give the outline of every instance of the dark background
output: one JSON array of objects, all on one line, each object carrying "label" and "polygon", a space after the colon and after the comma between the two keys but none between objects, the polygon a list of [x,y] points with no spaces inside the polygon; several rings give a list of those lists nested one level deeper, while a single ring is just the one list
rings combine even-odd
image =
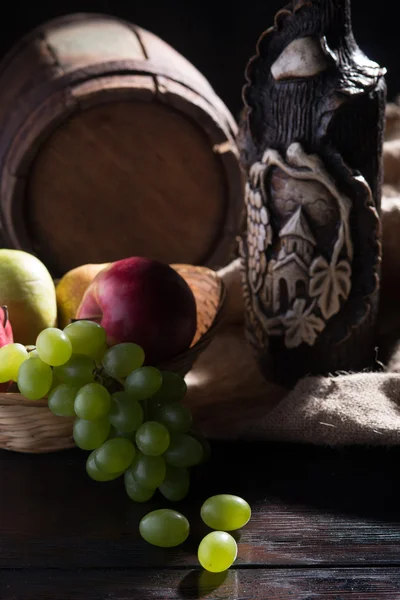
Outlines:
[{"label": "dark background", "polygon": [[[19,37],[44,21],[71,12],[100,12],[122,17],[150,30],[172,45],[206,75],[218,93],[237,117],[241,107],[241,91],[244,81],[244,70],[248,58],[254,54],[256,41],[263,30],[272,25],[275,12],[285,4],[287,0],[248,0],[244,2],[229,0],[134,0],[122,2],[111,0],[76,1],[60,0],[28,3],[17,0],[7,3],[6,15],[2,9],[0,32],[0,54],[4,54]],[[353,26],[359,45],[368,56],[387,68],[388,97],[393,100],[400,91],[400,25],[396,16],[396,0],[353,0]]]}]

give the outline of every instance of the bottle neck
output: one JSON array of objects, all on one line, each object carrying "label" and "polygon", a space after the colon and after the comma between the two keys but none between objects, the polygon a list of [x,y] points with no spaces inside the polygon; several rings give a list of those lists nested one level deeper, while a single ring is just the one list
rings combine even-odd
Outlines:
[{"label": "bottle neck", "polygon": [[350,42],[354,42],[352,30],[351,7],[351,0],[292,0],[292,11],[299,10],[301,6],[310,11],[313,17],[309,17],[315,22],[319,22],[321,27],[321,33],[331,39],[329,44],[333,47],[341,45],[344,38],[348,38]]}]

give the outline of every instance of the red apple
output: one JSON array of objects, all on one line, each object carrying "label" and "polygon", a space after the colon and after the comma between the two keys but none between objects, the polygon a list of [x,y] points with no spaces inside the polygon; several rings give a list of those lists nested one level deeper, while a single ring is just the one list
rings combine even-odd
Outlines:
[{"label": "red apple", "polygon": [[[2,306],[4,307],[0,307],[0,348],[8,344],[13,343],[13,333],[12,329],[11,324],[8,317],[8,311],[6,306]],[[9,386],[9,382],[4,383],[0,383],[0,392],[6,392]]]},{"label": "red apple", "polygon": [[197,325],[195,296],[185,280],[171,267],[158,261],[140,257],[133,257],[114,262],[97,274],[85,292],[75,318],[95,320],[103,326],[107,333],[107,341],[110,346],[124,342],[133,342],[140,345],[146,353],[146,364],[156,365],[169,359],[189,348],[195,334]]}]

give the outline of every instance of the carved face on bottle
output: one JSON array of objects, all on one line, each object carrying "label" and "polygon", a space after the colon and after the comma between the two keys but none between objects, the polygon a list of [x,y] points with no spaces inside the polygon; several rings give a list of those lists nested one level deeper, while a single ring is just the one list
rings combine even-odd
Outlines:
[{"label": "carved face on bottle", "polygon": [[248,117],[242,129],[242,161],[248,172],[246,194],[247,216],[247,235],[243,242],[244,278],[248,325],[254,343],[261,349],[272,340],[287,350],[318,347],[328,338],[336,343],[347,337],[355,309],[359,321],[371,311],[367,300],[376,290],[380,253],[378,227],[380,168],[379,154],[382,144],[382,132],[378,127],[385,89],[382,69],[366,58],[358,48],[351,33],[348,0],[299,0],[277,14],[274,26],[265,33],[258,45],[258,54],[250,63],[247,71],[248,83],[243,92]]}]

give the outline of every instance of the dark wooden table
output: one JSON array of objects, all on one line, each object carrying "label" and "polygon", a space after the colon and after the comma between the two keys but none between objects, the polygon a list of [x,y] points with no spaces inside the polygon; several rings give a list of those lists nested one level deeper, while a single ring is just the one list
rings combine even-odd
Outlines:
[{"label": "dark wooden table", "polygon": [[[211,599],[314,600],[320,598],[334,600],[400,599],[400,449],[331,449],[272,444],[233,444],[213,443],[213,460],[193,472],[192,490],[188,499],[174,506],[189,518],[192,528],[188,541],[178,549],[162,550],[147,545],[138,535],[138,521],[149,510],[173,505],[159,497],[148,505],[135,505],[126,496],[121,481],[104,484],[89,481],[84,469],[84,453],[77,450],[37,456],[0,452],[0,600],[118,600]],[[222,492],[240,494],[250,502],[253,510],[252,521],[237,535],[239,554],[235,566],[223,575],[210,575],[200,570],[196,557],[197,544],[208,530],[200,520],[199,509],[203,500],[210,495]]]}]

